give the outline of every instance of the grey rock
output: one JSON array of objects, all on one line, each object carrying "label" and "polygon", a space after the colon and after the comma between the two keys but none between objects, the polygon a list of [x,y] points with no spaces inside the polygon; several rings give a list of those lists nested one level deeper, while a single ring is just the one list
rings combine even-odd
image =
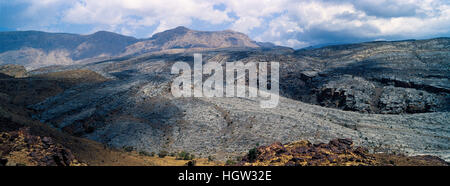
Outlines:
[{"label": "grey rock", "polygon": [[6,64],[8,65],[0,65],[0,74],[2,74],[13,77],[17,78],[21,78],[29,76],[28,75],[27,71],[24,66],[11,64]]},{"label": "grey rock", "polygon": [[[225,50],[211,51],[203,53],[205,61],[217,61],[221,63],[234,60],[249,61],[279,61],[281,65],[282,96],[276,109],[264,109],[259,106],[259,98],[174,98],[170,92],[170,84],[175,76],[170,74],[171,64],[181,60],[192,63],[192,53],[176,54],[146,54],[136,57],[102,61],[55,68],[54,70],[81,69],[87,68],[112,79],[97,86],[85,85],[73,88],[30,107],[37,111],[35,117],[67,132],[71,132],[119,148],[131,146],[139,151],[157,152],[163,150],[174,152],[183,150],[194,154],[199,157],[213,155],[222,160],[231,156],[242,155],[257,144],[267,145],[277,141],[284,143],[304,139],[314,142],[326,142],[335,138],[350,138],[358,145],[366,146],[373,151],[398,152],[414,155],[421,154],[433,154],[450,161],[450,138],[449,111],[438,107],[449,103],[444,98],[441,102],[435,101],[436,97],[446,98],[448,71],[433,67],[417,69],[422,75],[403,72],[395,78],[418,83],[409,87],[390,81],[383,81],[382,77],[393,79],[394,70],[379,71],[382,66],[398,69],[409,65],[404,62],[383,61],[404,55],[389,52],[394,47],[405,47],[401,50],[407,50],[411,47],[418,47],[425,51],[428,41],[419,41],[415,44],[388,43],[364,44],[360,46],[343,46],[344,49],[321,49],[300,53],[253,50]],[[344,104],[320,106],[320,88],[339,95],[336,99]],[[395,110],[395,113],[409,113],[407,105],[416,105],[424,99],[430,101],[423,101],[425,105],[430,104],[430,110],[419,110],[412,114],[373,114]],[[443,52],[433,58],[441,60],[448,49],[428,46]],[[389,53],[373,63],[377,52]],[[333,99],[323,99],[323,103],[333,103]],[[436,88],[437,92],[433,91],[426,86]],[[436,74],[431,77],[423,74]],[[90,126],[91,130],[86,130],[86,126]],[[406,77],[413,75],[416,79]],[[429,64],[438,63],[432,60]],[[390,98],[394,94],[399,97]]]},{"label": "grey rock", "polygon": [[381,113],[386,114],[398,114],[407,112],[408,113],[412,113],[429,112],[436,111],[439,106],[445,104],[445,101],[440,99],[434,94],[429,93],[425,91],[418,90],[409,88],[403,88],[391,86],[384,87],[382,95],[381,95],[379,104],[380,104]]}]

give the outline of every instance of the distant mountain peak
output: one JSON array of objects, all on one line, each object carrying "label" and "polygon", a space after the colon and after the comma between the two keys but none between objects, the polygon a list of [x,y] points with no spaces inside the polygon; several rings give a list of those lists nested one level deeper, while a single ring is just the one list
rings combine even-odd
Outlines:
[{"label": "distant mountain peak", "polygon": [[143,39],[138,39],[107,31],[98,31],[94,33],[85,35],[61,33],[50,33],[38,31],[24,31],[0,32],[0,64],[12,63],[9,61],[25,66],[28,70],[50,65],[63,65],[76,63],[81,60],[87,60],[91,58],[99,58],[115,56],[136,55],[152,52],[168,52],[172,53],[185,52],[202,51],[231,48],[238,49],[252,49],[256,48],[273,49],[278,46],[268,43],[260,43],[252,40],[245,34],[231,30],[217,31],[205,31],[193,30],[183,26],[178,27],[154,34],[151,38]]},{"label": "distant mountain peak", "polygon": [[86,36],[101,37],[105,37],[122,38],[127,38],[137,40],[134,37],[122,35],[114,32],[104,31],[98,31],[92,34]]},{"label": "distant mountain peak", "polygon": [[127,54],[161,51],[172,50],[206,50],[224,48],[260,48],[259,43],[252,40],[245,34],[231,30],[217,31],[203,31],[193,30],[183,26],[179,26],[162,32],[160,32],[155,34],[150,38],[127,47]]},{"label": "distant mountain peak", "polygon": [[174,37],[186,34],[186,33],[191,31],[191,30],[183,26],[180,26],[178,27],[154,34],[150,39],[165,39],[163,40],[173,39],[173,37]]},{"label": "distant mountain peak", "polygon": [[0,56],[0,64],[8,64],[13,62],[24,66],[28,69],[33,69],[50,65],[71,64],[75,63],[75,61],[104,56],[116,56],[122,54],[125,50],[126,47],[139,41],[135,38],[118,34],[113,32],[101,31],[88,35],[71,34],[61,33],[51,33],[36,31],[17,31],[13,32],[0,32]]}]

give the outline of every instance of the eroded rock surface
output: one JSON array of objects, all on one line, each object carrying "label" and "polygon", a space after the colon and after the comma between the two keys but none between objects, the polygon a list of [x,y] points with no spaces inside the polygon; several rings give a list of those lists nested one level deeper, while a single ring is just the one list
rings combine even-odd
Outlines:
[{"label": "eroded rock surface", "polygon": [[[90,69],[112,80],[94,85],[80,85],[29,107],[36,110],[35,118],[71,134],[96,140],[111,146],[121,148],[128,145],[139,151],[155,152],[166,151],[172,152],[185,151],[193,153],[199,157],[215,156],[221,160],[241,155],[257,144],[266,145],[279,141],[284,143],[304,139],[314,143],[325,142],[337,138],[350,138],[357,145],[384,152],[399,152],[409,155],[435,155],[447,160],[450,158],[448,111],[446,109],[448,84],[447,83],[448,71],[443,70],[447,67],[448,39],[435,40],[399,42],[375,43],[327,48],[310,51],[282,52],[275,50],[225,50],[203,52],[204,61],[216,61],[222,64],[228,61],[280,61],[281,96],[277,109],[264,109],[260,107],[258,98],[176,98],[171,95],[170,82],[177,76],[170,73],[171,65],[179,60],[193,64],[192,53],[176,54],[148,54],[131,58],[109,60],[86,64],[59,67],[52,70]],[[411,114],[407,106],[391,114],[375,114],[395,107],[396,101],[385,101],[393,93],[390,87],[403,92],[409,92],[414,96],[434,97],[444,102],[437,102],[427,110],[417,109]],[[419,52],[419,56],[429,56],[428,52],[432,51],[436,53],[431,61],[421,58],[429,67],[414,67],[418,61],[412,63],[396,60],[410,57],[411,51]],[[426,46],[430,42],[442,43],[437,49],[435,45]],[[330,96],[319,96],[321,88]],[[424,98],[408,99],[415,102]],[[404,68],[410,72],[398,73]],[[421,105],[414,102],[407,105]],[[427,102],[423,101],[426,109]],[[405,84],[400,82],[414,82]]]},{"label": "eroded rock surface", "polygon": [[278,142],[267,146],[261,146],[250,151],[247,155],[243,157],[241,162],[238,162],[238,165],[253,166],[448,166],[448,163],[436,156],[409,156],[390,154],[377,154],[369,153],[368,149],[361,147],[354,147],[352,140],[348,139],[334,139],[327,143],[321,143],[313,144],[306,140],[298,141],[286,144],[282,144]]},{"label": "eroded rock surface", "polygon": [[[388,42],[375,42],[356,44],[331,46],[312,50],[299,50],[294,53],[297,60],[295,63],[289,63],[283,66],[281,76],[281,87],[284,96],[305,102],[331,107],[368,113],[399,114],[449,111],[450,95],[450,38],[439,38],[428,40]],[[304,72],[317,72],[312,74]]]},{"label": "eroded rock surface", "polygon": [[11,64],[6,64],[8,65],[0,65],[0,74],[2,74],[13,77],[18,78],[27,77],[28,75],[26,70],[24,66]]},{"label": "eroded rock surface", "polygon": [[70,150],[56,143],[49,137],[43,137],[30,135],[27,128],[23,128],[18,131],[0,133],[0,153],[1,165],[5,166],[15,166],[19,165],[32,166],[78,166],[85,165],[87,164],[80,163],[71,152]]}]

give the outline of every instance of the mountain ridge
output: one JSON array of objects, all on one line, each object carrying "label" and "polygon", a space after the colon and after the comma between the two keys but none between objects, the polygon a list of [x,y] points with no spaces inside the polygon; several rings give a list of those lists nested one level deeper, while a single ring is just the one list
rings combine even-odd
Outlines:
[{"label": "mountain ridge", "polygon": [[38,31],[14,31],[0,32],[0,64],[8,64],[12,63],[20,65],[24,65],[27,69],[33,69],[53,65],[69,65],[79,63],[88,59],[102,57],[114,57],[130,55],[137,55],[145,53],[160,52],[176,53],[190,51],[201,51],[214,49],[233,48],[272,48],[281,47],[268,43],[261,43],[252,40],[245,34],[229,30],[219,31],[201,31],[193,30],[180,26],[175,28],[158,33],[149,38],[140,39],[111,32],[105,31],[99,31],[92,34],[85,35],[68,33],[53,33]]},{"label": "mountain ridge", "polygon": [[448,132],[449,92],[448,81],[449,43],[447,39],[386,43],[362,44],[355,47],[344,47],[326,48],[308,53],[284,53],[260,50],[219,50],[202,52],[204,62],[217,62],[223,65],[230,61],[255,62],[277,61],[280,65],[280,99],[277,109],[260,109],[258,98],[176,98],[171,95],[170,84],[177,75],[171,74],[171,67],[175,62],[182,61],[192,64],[194,60],[191,52],[171,54],[152,54],[85,64],[67,66],[52,70],[62,71],[72,69],[90,69],[112,80],[98,86],[74,88],[30,107],[36,111],[35,118],[67,133],[85,137],[118,148],[131,146],[141,151],[153,152],[157,153],[163,151],[172,152],[187,151],[199,157],[212,155],[221,160],[240,155],[257,144],[268,145],[276,141],[284,143],[304,138],[312,143],[327,142],[335,138],[351,138],[356,145],[376,150],[414,155],[430,154],[449,160],[448,141]]},{"label": "mountain ridge", "polygon": [[[259,144],[268,145],[278,141],[284,144],[301,139],[307,140],[314,144],[331,140],[349,138],[357,145],[377,152],[398,153],[409,155],[434,155],[446,160],[450,160],[448,122],[450,94],[449,77],[450,39],[390,42],[337,46],[315,50],[283,53],[276,50],[245,49],[204,51],[202,55],[205,62],[217,62],[223,65],[230,61],[255,62],[277,61],[280,65],[280,99],[277,109],[260,109],[258,98],[178,98],[171,96],[170,85],[177,76],[171,73],[171,66],[180,60],[193,64],[192,52],[171,53],[130,56],[81,64],[44,68],[41,73],[29,72],[36,83],[27,79],[6,77],[3,98],[23,103],[25,107],[33,111],[31,117],[66,134],[87,138],[115,148],[130,148],[149,153],[186,151],[200,157],[214,156],[219,160],[233,159]],[[77,78],[79,74],[101,80],[97,75],[90,75],[83,70],[90,70],[108,79],[97,84],[80,84],[63,90],[51,85],[58,77]],[[42,99],[33,98],[26,94],[34,92]],[[68,83],[81,81],[71,79],[62,81]],[[20,68],[13,69],[6,72],[21,72]],[[43,87],[47,83],[55,91]],[[48,71],[57,73],[38,75]],[[30,92],[27,87],[36,89]]]}]

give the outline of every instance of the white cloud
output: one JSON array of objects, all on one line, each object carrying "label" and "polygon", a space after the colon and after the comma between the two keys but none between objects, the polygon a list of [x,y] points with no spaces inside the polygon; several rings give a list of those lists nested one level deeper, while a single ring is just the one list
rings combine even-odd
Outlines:
[{"label": "white cloud", "polygon": [[237,31],[248,34],[253,28],[261,26],[261,24],[262,20],[260,18],[252,17],[240,17],[239,19],[235,21],[231,27],[231,29]]},{"label": "white cloud", "polygon": [[253,29],[262,25],[262,21],[264,17],[268,17],[275,13],[279,13],[283,11],[285,6],[288,1],[284,0],[275,1],[265,0],[226,0],[223,2],[227,7],[227,11],[235,14],[239,18],[232,24],[231,28],[238,31],[245,33],[249,33]]},{"label": "white cloud", "polygon": [[[2,2],[2,4],[27,4],[26,8],[18,13],[22,17],[28,17],[30,21],[22,26],[26,28],[33,28],[46,29],[55,24],[82,24],[95,25],[94,30],[103,29],[133,35],[136,30],[149,28],[148,35],[178,26],[194,27],[197,20],[213,25],[229,25],[230,29],[250,34],[255,39],[261,41],[268,41],[294,47],[298,47],[336,41],[344,41],[398,38],[398,39],[448,35],[450,31],[450,2],[445,0],[292,0],[148,0],[17,0],[15,1]],[[219,5],[224,5],[224,9],[218,10],[213,7]]]},{"label": "white cloud", "polygon": [[257,36],[259,39],[264,38],[268,41],[279,43],[289,46],[300,47],[328,42],[337,42],[332,40],[339,40],[345,37],[349,40],[354,39],[399,38],[418,38],[450,33],[450,21],[449,17],[450,7],[450,2],[435,0],[409,0],[387,1],[382,0],[346,1],[329,1],[324,0],[312,1],[298,1],[292,0],[285,5],[281,15],[271,20],[264,32]]},{"label": "white cloud", "polygon": [[67,10],[64,17],[64,21],[71,23],[84,24],[98,24],[117,25],[137,27],[158,25],[154,32],[158,32],[181,25],[187,26],[191,25],[193,19],[201,20],[213,24],[219,24],[227,21],[231,21],[226,12],[214,9],[214,3],[209,1],[189,0],[129,0],[125,1],[117,0],[97,0],[93,1],[83,1],[77,2],[74,6]]},{"label": "white cloud", "polygon": [[256,37],[259,41],[269,41],[273,42],[278,45],[293,47],[302,47],[308,43],[302,42],[297,40],[296,36],[302,33],[303,29],[298,22],[292,21],[287,15],[283,15],[278,17],[271,20],[264,32],[260,35]]}]

